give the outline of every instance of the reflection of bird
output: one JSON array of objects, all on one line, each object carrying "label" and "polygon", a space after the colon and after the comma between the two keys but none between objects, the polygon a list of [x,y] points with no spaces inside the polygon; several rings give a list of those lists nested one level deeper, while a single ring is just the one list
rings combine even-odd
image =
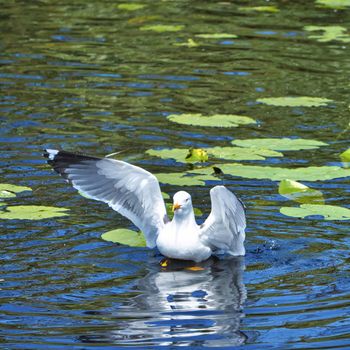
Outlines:
[{"label": "reflection of bird", "polygon": [[[116,345],[137,345],[141,348],[143,344],[169,346],[173,345],[194,346],[236,346],[245,342],[247,338],[245,334],[239,330],[241,320],[243,316],[242,310],[246,297],[246,289],[243,282],[244,260],[240,257],[220,260],[216,259],[210,259],[200,264],[201,270],[191,271],[176,266],[176,271],[171,265],[166,270],[157,268],[155,264],[149,265],[147,275],[139,280],[135,290],[139,295],[128,301],[117,310],[115,316],[121,323],[109,336]],[[132,303],[132,311],[129,304]]]},{"label": "reflection of bird", "polygon": [[151,248],[157,246],[160,252],[165,256],[176,259],[200,261],[206,260],[214,253],[226,253],[236,256],[245,254],[244,244],[246,223],[245,218],[244,207],[234,194],[223,186],[216,186],[210,190],[212,206],[211,212],[204,224],[200,226],[196,223],[190,195],[182,190],[174,195],[174,201],[173,205],[174,217],[172,221],[168,219],[164,202],[161,193],[158,181],[155,176],[143,169],[125,162],[108,158],[100,158],[85,156],[63,151],[48,149],[43,155],[48,158],[48,163],[53,166],[54,170],[70,181],[73,186],[88,197],[105,202],[112,208],[128,218],[145,234],[147,246]]}]

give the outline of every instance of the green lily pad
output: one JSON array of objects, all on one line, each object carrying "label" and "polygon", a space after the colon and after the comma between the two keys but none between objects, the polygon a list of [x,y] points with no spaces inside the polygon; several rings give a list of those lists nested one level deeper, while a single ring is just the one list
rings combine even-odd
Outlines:
[{"label": "green lily pad", "polygon": [[249,12],[255,12],[253,11],[261,12],[265,12],[274,13],[279,12],[279,9],[275,6],[257,6],[253,7],[239,7],[239,10]]},{"label": "green lily pad", "polygon": [[343,162],[350,162],[350,148],[340,154],[340,157]]},{"label": "green lily pad", "polygon": [[[246,178],[255,179],[268,179],[276,181],[280,181],[285,179],[289,179],[297,181],[303,180],[306,181],[317,181],[348,177],[350,176],[350,169],[346,169],[336,166],[328,166],[293,168],[286,168],[265,166],[245,165],[234,163],[229,164],[221,164],[216,166],[221,169],[224,174]],[[191,173],[198,174],[202,174],[206,176],[212,172],[212,168],[201,168],[191,171]],[[200,180],[202,175],[199,176]]]},{"label": "green lily pad", "polygon": [[249,148],[235,147],[221,147],[217,146],[217,147],[207,149],[208,154],[214,158],[218,158],[230,160],[263,160],[267,157],[281,157],[284,155],[281,153],[273,150],[260,148],[260,149]]},{"label": "green lily pad", "polygon": [[170,199],[170,195],[164,192],[161,192],[162,196],[164,200]]},{"label": "green lily pad", "polygon": [[284,151],[289,151],[311,149],[316,149],[322,146],[327,146],[327,143],[315,140],[305,139],[275,138],[264,138],[262,139],[254,139],[236,140],[232,141],[232,144],[242,147],[255,148],[261,149],[260,148],[273,150]]},{"label": "green lily pad", "polygon": [[343,164],[343,167],[346,168],[350,168],[350,149],[347,150],[340,154],[340,158]]},{"label": "green lily pad", "polygon": [[233,127],[237,127],[240,125],[252,124],[256,124],[256,121],[250,117],[244,116],[226,114],[220,114],[209,116],[204,116],[201,114],[176,114],[167,116],[167,119],[173,122],[181,124],[190,125],[200,126],[219,127],[227,127],[225,128]]},{"label": "green lily pad", "polygon": [[174,185],[179,186],[200,186],[204,185],[206,180],[217,180],[215,177],[210,175],[202,176],[199,178],[196,176],[189,176],[188,177],[186,173],[157,173],[159,174],[155,174],[159,182],[166,184]]},{"label": "green lily pad", "polygon": [[208,39],[230,39],[237,38],[237,35],[233,34],[225,33],[214,33],[210,34],[196,34],[195,36],[199,38]]},{"label": "green lily pad", "polygon": [[283,179],[279,184],[278,190],[279,194],[291,200],[295,201],[299,203],[308,204],[324,204],[324,198],[322,192],[311,188],[299,182],[287,179]]},{"label": "green lily pad", "polygon": [[299,107],[312,107],[327,106],[328,103],[333,102],[332,100],[324,98],[312,97],[303,96],[301,97],[286,97],[264,98],[258,99],[255,101],[262,103],[273,106],[278,106]]},{"label": "green lily pad", "polygon": [[9,184],[0,184],[0,198],[11,198],[16,197],[16,194],[21,192],[28,191],[32,191],[32,189],[28,187]]},{"label": "green lily pad", "polygon": [[166,25],[158,24],[156,25],[147,25],[140,28],[140,30],[145,31],[154,31],[159,33],[166,32],[174,32],[181,31],[184,27],[184,25]]},{"label": "green lily pad", "polygon": [[123,4],[119,4],[117,7],[122,10],[133,11],[141,9],[145,7],[145,5],[144,4],[134,3],[121,3]]},{"label": "green lily pad", "polygon": [[328,205],[307,204],[303,204],[299,207],[283,207],[279,210],[283,215],[299,218],[304,218],[308,216],[316,215],[323,216],[325,220],[350,220],[350,209],[338,206]]},{"label": "green lily pad", "polygon": [[194,163],[207,161],[208,159],[207,151],[203,149],[181,149],[175,148],[173,149],[164,149],[158,150],[154,149],[150,149],[146,151],[147,154],[165,159],[173,159],[180,163],[189,162]]},{"label": "green lily pad", "polygon": [[345,32],[347,32],[347,28],[340,26],[307,26],[303,29],[310,32],[315,31],[320,31],[323,33],[319,35],[309,35],[309,38],[314,39],[315,39],[320,42],[323,42],[338,41],[347,43],[350,42],[350,35]]},{"label": "green lily pad", "polygon": [[345,9],[346,7],[350,7],[350,0],[316,0],[316,3],[324,6],[329,8],[336,9]]},{"label": "green lily pad", "polygon": [[7,190],[0,190],[0,199],[8,198],[12,198],[16,197],[16,194]]},{"label": "green lily pad", "polygon": [[12,220],[10,219],[29,220],[39,220],[48,218],[59,217],[69,215],[65,212],[70,211],[65,208],[61,208],[45,206],[27,205],[21,205],[17,206],[8,206],[0,211],[0,219],[7,219]]},{"label": "green lily pad", "polygon": [[202,210],[198,208],[193,208],[193,209],[195,216],[202,216],[203,214]]},{"label": "green lily pad", "polygon": [[144,236],[142,232],[137,232],[127,229],[117,229],[106,232],[100,236],[103,240],[112,242],[133,247],[146,247],[146,241]]},{"label": "green lily pad", "polygon": [[196,156],[192,156],[187,158],[186,153],[189,151],[185,149],[165,149],[157,150],[151,149],[146,151],[146,153],[152,156],[156,156],[165,159],[174,159],[175,161],[184,163],[185,161],[193,163],[200,162],[208,160],[208,155],[211,157],[224,159],[231,160],[263,160],[267,157],[282,157],[283,154],[274,150],[266,149],[234,147],[221,147],[216,147],[204,149],[202,150],[206,152],[206,154]]}]

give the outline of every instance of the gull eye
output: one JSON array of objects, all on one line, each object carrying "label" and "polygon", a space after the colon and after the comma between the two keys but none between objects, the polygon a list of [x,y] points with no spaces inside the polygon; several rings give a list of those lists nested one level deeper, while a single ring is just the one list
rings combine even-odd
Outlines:
[{"label": "gull eye", "polygon": [[186,202],[188,202],[190,198],[188,198],[187,197]]}]

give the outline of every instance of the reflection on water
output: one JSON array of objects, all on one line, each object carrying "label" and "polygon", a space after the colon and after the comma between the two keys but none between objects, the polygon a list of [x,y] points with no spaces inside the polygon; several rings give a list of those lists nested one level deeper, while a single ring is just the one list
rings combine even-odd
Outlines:
[{"label": "reflection on water", "polygon": [[[94,341],[102,342],[107,339],[118,345],[156,344],[169,346],[176,345],[196,346],[201,345],[216,346],[239,345],[244,343],[247,337],[240,329],[241,320],[243,316],[243,305],[246,299],[246,289],[243,282],[244,258],[232,258],[225,260],[212,259],[202,264],[197,264],[192,272],[191,266],[185,267],[186,263],[172,261],[172,265],[165,270],[158,268],[156,263],[148,265],[146,276],[138,280],[136,290],[141,293],[113,314],[118,327],[99,339],[94,336]],[[85,342],[91,342],[90,338],[85,336],[80,339]]]}]

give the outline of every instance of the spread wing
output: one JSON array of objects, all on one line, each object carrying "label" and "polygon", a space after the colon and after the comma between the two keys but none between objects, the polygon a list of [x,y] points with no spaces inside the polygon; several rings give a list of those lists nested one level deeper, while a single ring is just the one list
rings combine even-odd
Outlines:
[{"label": "spread wing", "polygon": [[100,158],[85,156],[69,152],[47,149],[44,154],[51,166],[77,189],[87,197],[107,203],[112,208],[133,222],[145,235],[148,247],[155,247],[158,233],[168,219],[166,214],[166,210],[158,181],[155,176],[140,167],[134,166],[125,162],[108,158]]},{"label": "spread wing", "polygon": [[200,239],[206,244],[212,247],[214,250],[223,251],[236,256],[241,255],[245,255],[244,241],[245,237],[246,220],[244,207],[242,203],[233,193],[223,186],[215,186],[210,192],[212,208],[211,212],[207,219],[201,227]]}]

